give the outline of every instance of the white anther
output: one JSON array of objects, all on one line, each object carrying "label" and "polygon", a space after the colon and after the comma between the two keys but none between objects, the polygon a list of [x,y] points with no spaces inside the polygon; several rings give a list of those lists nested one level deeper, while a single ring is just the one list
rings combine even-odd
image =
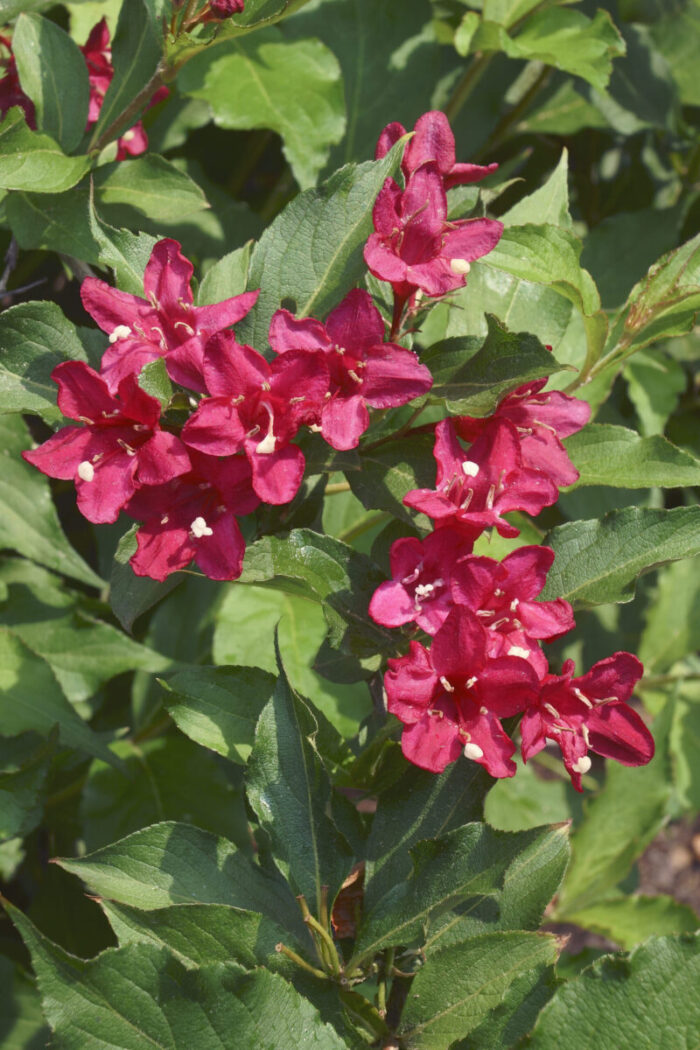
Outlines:
[{"label": "white anther", "polygon": [[322,426],[317,424],[309,424],[309,430],[314,433],[320,433],[322,430]]},{"label": "white anther", "polygon": [[131,129],[125,132],[121,137],[124,142],[128,142],[132,141],[135,137],[135,130]]},{"label": "white anther", "polygon": [[480,468],[478,464],[472,461],[466,460],[462,462],[462,469],[465,475],[471,477],[475,477],[478,475]]},{"label": "white anther", "polygon": [[434,584],[418,584],[415,589],[415,598],[419,601],[432,596],[432,594],[435,589]]},{"label": "white anther", "polygon": [[476,760],[483,758],[483,750],[479,745],[473,742],[467,742],[464,747],[464,754],[467,759]]},{"label": "white anther", "polygon": [[452,272],[458,275],[466,275],[471,271],[470,263],[464,259],[454,258],[450,260],[450,268]]},{"label": "white anther", "polygon": [[208,526],[204,518],[198,515],[191,524],[190,529],[195,538],[201,538],[205,536],[210,536],[213,534],[213,530]]},{"label": "white anther", "polygon": [[355,371],[351,370],[348,370],[348,374],[353,381],[359,384],[363,382],[362,378],[357,375]]},{"label": "white anther", "polygon": [[546,702],[543,705],[546,710],[555,718],[560,718],[560,715],[557,709],[552,705]]},{"label": "white anther", "polygon": [[86,460],[79,463],[77,470],[77,473],[81,480],[85,482],[90,482],[93,480],[95,472],[92,463]]},{"label": "white anther", "polygon": [[528,658],[530,654],[530,650],[522,647],[516,646],[511,646],[507,652],[507,656],[512,656],[519,657],[524,659]]},{"label": "white anther", "polygon": [[587,774],[592,765],[591,759],[587,755],[583,755],[572,766],[573,771],[580,774]]},{"label": "white anther", "polygon": [[498,588],[497,587],[494,591],[494,595],[497,597],[503,596],[504,592],[502,589]]},{"label": "white anther", "polygon": [[510,610],[514,612],[517,608],[519,604],[519,599],[515,598],[511,601],[510,606]]},{"label": "white anther", "polygon": [[572,687],[572,690],[579,700],[580,700],[590,709],[592,709],[594,705],[577,687]]},{"label": "white anther", "polygon": [[480,616],[485,618],[489,618],[495,615],[495,610],[489,610],[479,609],[476,613],[477,616]]},{"label": "white anther", "polygon": [[117,325],[109,336],[109,343],[113,344],[119,340],[129,338],[132,334],[131,329],[125,325]]},{"label": "white anther", "polygon": [[486,501],[486,508],[489,510],[493,509],[496,491],[496,486],[492,484],[489,488]]},{"label": "white anther", "polygon": [[165,513],[160,520],[160,524],[163,525],[167,524],[169,521],[169,516]]},{"label": "white anther", "polygon": [[444,689],[448,692],[454,692],[454,686],[450,683],[446,677],[442,676],[439,680]]},{"label": "white anther", "polygon": [[477,676],[472,676],[467,680],[465,684],[467,689],[471,689],[476,683],[478,679],[477,680]]},{"label": "white anther", "polygon": [[268,430],[265,436],[256,446],[255,452],[265,455],[274,453],[276,449],[276,438],[273,432],[274,416],[271,408],[267,402],[262,402],[261,407],[265,408],[268,414]]}]

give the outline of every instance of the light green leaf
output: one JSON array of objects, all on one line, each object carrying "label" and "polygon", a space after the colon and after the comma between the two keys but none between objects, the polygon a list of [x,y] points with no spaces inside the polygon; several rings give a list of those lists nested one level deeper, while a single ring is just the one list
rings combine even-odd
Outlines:
[{"label": "light green leaf", "polygon": [[161,357],[144,365],[139,374],[138,379],[139,385],[145,392],[159,401],[163,412],[167,409],[173,394],[173,387],[167,371],[164,358]]},{"label": "light green leaf", "polygon": [[398,167],[403,149],[401,142],[382,160],[343,167],[318,188],[299,194],[268,227],[253,251],[248,287],[261,290],[257,306],[236,328],[238,338],[260,348],[266,344],[270,317],[283,301],[299,316],[324,317],[363,276],[366,270],[362,253],[365,241],[372,231],[372,211],[375,200],[386,178],[392,175]]},{"label": "light green leaf", "polygon": [[383,510],[408,523],[427,530],[430,526],[430,521],[424,514],[417,514],[404,506],[402,500],[408,491],[417,488],[431,488],[435,485],[436,466],[433,454],[434,434],[413,434],[381,445],[374,449],[361,453],[360,469],[347,472],[347,479],[353,492],[367,510]]},{"label": "light green leaf", "polygon": [[541,597],[545,600],[561,597],[582,605],[594,605],[631,600],[634,596],[636,579],[640,574],[665,563],[685,559],[700,553],[700,506],[689,506],[669,510],[631,507],[609,513],[602,520],[578,521],[558,526],[548,534],[543,542],[554,549],[556,557]]},{"label": "light green leaf", "polygon": [[570,819],[572,815],[570,793],[573,789],[562,779],[544,779],[538,776],[533,761],[525,764],[519,759],[516,777],[498,779],[485,798],[484,819],[495,828],[512,831],[523,830],[540,824],[560,822]]},{"label": "light green leaf", "polygon": [[659,352],[660,348],[637,351],[626,364],[623,375],[626,382],[628,395],[635,408],[641,433],[647,436],[663,433],[687,385],[687,375],[682,365],[665,354]]},{"label": "light green leaf", "polygon": [[50,425],[62,421],[63,417],[56,403],[58,386],[51,378],[52,369],[65,360],[86,360],[85,352],[74,327],[54,302],[28,302],[11,307],[0,314],[0,412],[26,412],[38,414]]},{"label": "light green leaf", "polygon": [[215,304],[230,297],[241,294],[246,290],[252,247],[252,241],[227,254],[208,270],[199,287],[197,298],[197,305],[204,305]]},{"label": "light green leaf", "polygon": [[561,1050],[574,1031],[578,1050],[592,1050],[608,1043],[617,1047],[634,1047],[638,1050],[654,1050],[661,1046],[676,1050],[693,1050],[700,1027],[700,999],[696,992],[700,976],[700,936],[653,938],[626,956],[608,956],[596,961],[580,975],[563,984],[543,1010],[528,1044],[529,1050]]},{"label": "light green leaf", "polygon": [[144,293],[143,282],[144,272],[157,239],[145,233],[135,234],[126,229],[116,229],[100,219],[91,201],[89,209],[89,226],[91,234],[99,246],[99,263],[113,269],[118,287],[123,291],[143,297]]},{"label": "light green leaf", "polygon": [[700,917],[689,907],[668,896],[645,896],[636,894],[631,896],[623,896],[607,898],[569,916],[571,922],[615,942],[623,949],[630,949],[654,935],[669,935],[694,932],[700,928]]},{"label": "light green leaf", "polygon": [[238,667],[200,668],[179,672],[163,682],[166,692],[163,699],[169,713],[179,728],[193,740],[235,762],[246,763],[254,740],[256,723],[275,686],[275,676],[257,667]]},{"label": "light green leaf", "polygon": [[569,213],[568,176],[568,151],[564,149],[558,164],[550,176],[541,187],[523,198],[506,212],[500,219],[507,226],[520,226],[528,224],[549,224],[565,228],[571,228],[571,217]]},{"label": "light green leaf", "polygon": [[671,760],[673,779],[680,808],[695,814],[700,808],[700,687],[697,681],[678,682],[674,690],[675,694],[673,701],[673,717],[670,734]]},{"label": "light green leaf", "polygon": [[316,39],[286,40],[279,29],[267,28],[247,37],[238,37],[211,49],[206,49],[187,63],[178,79],[178,86],[184,94],[209,101],[216,123],[222,127],[239,129],[270,128],[282,137],[284,153],[301,188],[306,189],[312,186],[328,158],[330,146],[340,141],[345,128],[343,88],[339,65],[333,53]]},{"label": "light green leaf", "polygon": [[208,208],[208,203],[202,189],[190,177],[164,158],[155,154],[149,153],[134,159],[121,161],[99,167],[93,177],[95,196],[98,205],[122,205],[147,216],[155,222],[176,222],[185,216]]},{"label": "light green leaf", "polygon": [[0,417],[0,438],[5,455],[2,474],[0,478],[0,527],[4,546],[56,571],[94,587],[102,588],[103,582],[72,548],[62,530],[52,499],[48,480],[36,468],[20,459],[21,451],[32,446],[25,424],[19,416]]},{"label": "light green leaf", "polygon": [[22,111],[17,107],[10,110],[0,126],[0,188],[41,193],[56,193],[69,189],[77,183],[90,167],[90,160],[87,156],[71,157],[66,156],[54,139],[45,134],[32,131],[27,127]]},{"label": "light green leaf", "polygon": [[659,674],[668,671],[675,662],[700,649],[700,559],[696,558],[692,560],[674,563],[661,569],[658,575],[653,599],[645,608],[645,625],[639,645],[639,657],[644,664],[646,674]]},{"label": "light green leaf", "polygon": [[16,909],[6,906],[30,952],[37,975],[45,1014],[54,1034],[53,1044],[59,1050],[84,1050],[101,1045],[133,1050],[245,1050],[265,1046],[266,1050],[283,1050],[302,1045],[310,1050],[344,1050],[345,1044],[330,1026],[322,1022],[315,1008],[281,977],[263,970],[247,973],[234,963],[212,965],[189,971],[166,950],[145,942],[107,950],[92,960],[79,960],[48,940]]},{"label": "light green leaf", "polygon": [[700,105],[700,85],[697,77],[696,58],[700,44],[700,7],[695,0],[686,0],[680,4],[661,9],[665,13],[650,26],[650,32],[657,49],[667,60],[671,74],[679,89],[681,102],[686,105],[696,106]]},{"label": "light green leaf", "polygon": [[82,879],[99,895],[136,908],[151,910],[175,904],[223,904],[267,914],[292,931],[298,926],[298,908],[288,887],[275,870],[264,870],[228,841],[188,824],[165,821],[133,833],[119,841],[78,859],[61,859],[56,862]]},{"label": "light green leaf", "polygon": [[534,983],[557,958],[556,938],[534,933],[510,933],[498,932],[486,934],[448,947],[434,954],[413,980],[401,1018],[400,1031],[402,1042],[408,1050],[439,1050],[458,1045],[499,1006],[512,983],[531,972]]},{"label": "light green leaf", "polygon": [[278,651],[279,675],[275,691],[260,715],[253,748],[248,765],[247,786],[248,796],[262,826],[269,834],[275,854],[285,863],[293,889],[304,896],[318,919],[322,909],[322,887],[327,885],[330,902],[334,899],[352,865],[352,856],[348,846],[328,815],[331,796],[331,782],[316,747],[316,738],[319,726],[312,709],[289,685]]},{"label": "light green leaf", "polygon": [[613,66],[613,59],[625,53],[625,44],[606,10],[598,10],[592,20],[581,13],[567,8],[554,7],[535,14],[527,20],[522,31],[504,49],[510,57],[541,61],[556,68],[583,78],[599,90],[603,90],[609,81]]},{"label": "light green leaf", "polygon": [[700,485],[700,460],[691,453],[676,447],[661,436],[641,437],[633,430],[608,424],[590,424],[566,440],[565,447],[581,476],[575,487],[590,485],[611,485],[618,488],[649,488],[653,486],[671,488]]}]

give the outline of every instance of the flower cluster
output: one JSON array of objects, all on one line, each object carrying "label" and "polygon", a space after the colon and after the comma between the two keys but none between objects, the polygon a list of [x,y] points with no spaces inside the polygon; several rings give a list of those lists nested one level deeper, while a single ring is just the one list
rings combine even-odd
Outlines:
[{"label": "flower cluster", "polygon": [[408,655],[390,660],[385,682],[388,707],[405,725],[401,741],[404,755],[422,768],[438,772],[463,754],[497,777],[511,777],[517,770],[512,758],[517,746],[502,726],[502,719],[521,714],[521,750],[526,761],[552,740],[558,744],[575,788],[581,791],[581,776],[591,768],[589,750],[632,766],[647,763],[654,752],[653,738],[636,712],[626,703],[644,668],[630,653],[619,652],[597,664],[583,677],[573,678],[573,661],[566,661],[562,675],[551,674],[541,643],[559,638],[574,627],[573,609],[565,600],[539,601],[555,553],[544,546],[521,546],[500,562],[473,553],[474,541],[489,527],[510,538],[519,532],[503,515],[512,510],[536,514],[557,499],[559,486],[571,484],[579,477],[560,439],[582,428],[591,413],[587,404],[560,392],[543,392],[545,380],[524,385],[502,400],[492,415],[484,419],[462,417],[437,423],[434,453],[438,467],[434,490],[411,490],[404,499],[405,504],[430,516],[437,527],[424,540],[401,538],[391,548],[392,580],[380,585],[372,599],[369,612],[376,622],[391,627],[414,623],[433,639],[430,648],[412,639]]},{"label": "flower cluster", "polygon": [[[90,94],[86,132],[98,121],[105,96],[114,74],[111,58],[110,35],[106,19],[102,18],[92,29],[85,44],[79,48],[85,58],[88,74]],[[6,36],[0,36],[0,44],[3,55],[0,59],[0,68],[4,69],[0,84],[0,115],[4,116],[12,106],[21,106],[29,128],[36,129],[34,105],[22,90],[10,41]],[[148,148],[148,138],[140,120],[132,127],[123,133],[117,142],[117,160],[142,154]],[[151,98],[149,106],[154,105],[169,94],[167,87],[161,87]]]}]

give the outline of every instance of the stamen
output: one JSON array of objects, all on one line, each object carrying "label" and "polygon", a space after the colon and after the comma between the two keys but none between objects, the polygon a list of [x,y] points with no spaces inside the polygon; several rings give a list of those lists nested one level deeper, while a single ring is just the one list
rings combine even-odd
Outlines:
[{"label": "stamen", "polygon": [[561,716],[557,709],[554,706],[547,702],[542,705],[552,716],[556,718],[560,718]]},{"label": "stamen", "polygon": [[198,515],[191,524],[190,529],[195,538],[201,538],[205,536],[210,536],[213,534],[213,530],[208,526],[204,518]]},{"label": "stamen", "polygon": [[579,700],[580,700],[590,709],[592,709],[594,705],[577,687],[572,687],[572,690]]},{"label": "stamen", "polygon": [[502,589],[498,588],[497,587],[494,591],[494,596],[499,597],[503,596],[504,592]]},{"label": "stamen", "polygon": [[195,330],[187,323],[183,321],[176,321],[173,326],[174,328],[183,327],[190,336],[195,336]]},{"label": "stamen", "polygon": [[155,326],[151,326],[150,330],[155,331],[158,335],[159,344],[162,350],[166,350],[167,346],[164,335],[163,331],[159,327]]},{"label": "stamen", "polygon": [[160,521],[160,524],[163,525],[167,524],[169,521],[169,517],[167,514],[163,515]]},{"label": "stamen", "polygon": [[528,658],[530,654],[530,650],[517,646],[511,646],[507,652],[507,655],[510,656],[520,657],[524,659]]},{"label": "stamen", "polygon": [[478,464],[474,462],[469,460],[462,461],[462,469],[465,475],[471,477],[475,477],[479,474],[480,468]]},{"label": "stamen", "polygon": [[444,712],[438,709],[429,709],[428,712],[429,716],[437,717],[441,719],[444,718]]},{"label": "stamen", "polygon": [[306,399],[304,395],[300,396],[298,396],[294,397],[289,400],[289,405],[303,402]]},{"label": "stamen", "polygon": [[487,618],[491,617],[495,615],[495,610],[485,610],[481,609],[476,611],[476,615],[482,617]]},{"label": "stamen", "polygon": [[266,435],[257,445],[255,451],[257,453],[265,455],[274,453],[276,449],[276,438],[273,432],[274,420],[274,415],[270,405],[266,402],[262,402],[261,407],[265,408],[268,414],[268,430]]},{"label": "stamen", "polygon": [[263,381],[261,385],[261,389],[266,392],[269,392],[271,389],[270,383],[266,381]]},{"label": "stamen", "polygon": [[118,445],[126,452],[128,456],[133,456],[136,454],[135,450],[122,439],[117,439]]},{"label": "stamen", "polygon": [[492,484],[489,488],[486,501],[486,507],[489,511],[493,509],[496,491],[496,486]]},{"label": "stamen", "polygon": [[109,343],[113,344],[119,340],[129,338],[132,334],[131,329],[125,325],[117,325],[109,336]]},{"label": "stamen", "polygon": [[483,758],[483,751],[479,745],[470,741],[464,745],[464,754],[466,758],[475,761]]},{"label": "stamen", "polygon": [[454,686],[450,683],[446,677],[441,676],[439,680],[441,684],[446,691],[451,693],[454,692]]},{"label": "stamen", "polygon": [[519,598],[515,598],[511,601],[510,606],[510,610],[514,612],[517,608],[519,604]]},{"label": "stamen", "polygon": [[573,771],[580,774],[587,774],[592,765],[591,759],[586,755],[579,758],[572,766]]},{"label": "stamen", "polygon": [[590,739],[588,726],[582,723],[581,728],[582,734],[584,738],[586,744],[590,749]]},{"label": "stamen", "polygon": [[362,378],[357,375],[355,371],[351,370],[348,370],[348,374],[356,383],[360,384],[363,382]]},{"label": "stamen", "polygon": [[467,260],[458,258],[451,259],[449,264],[451,271],[457,275],[467,275],[471,270],[470,264]]},{"label": "stamen", "polygon": [[497,630],[500,626],[509,622],[509,617],[503,617],[490,624],[489,625],[489,630]]},{"label": "stamen", "polygon": [[474,494],[474,489],[468,489],[466,497],[462,503],[460,509],[467,510],[473,498]]},{"label": "stamen", "polygon": [[466,681],[465,686],[467,689],[471,689],[475,685],[478,680],[477,676],[472,676]]},{"label": "stamen", "polygon": [[89,482],[93,481],[95,471],[91,462],[86,460],[79,463],[77,470],[78,477],[85,482]]}]

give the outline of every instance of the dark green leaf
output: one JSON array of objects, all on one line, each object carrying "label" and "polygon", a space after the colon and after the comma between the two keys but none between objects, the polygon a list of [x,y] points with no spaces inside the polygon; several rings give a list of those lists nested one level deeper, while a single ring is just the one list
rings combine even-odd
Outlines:
[{"label": "dark green leaf", "polygon": [[181,579],[180,573],[173,573],[163,582],[135,575],[128,561],[137,550],[135,534],[138,526],[134,526],[121,538],[115,555],[110,581],[109,601],[115,615],[126,630],[130,630],[137,618],[149,609],[177,586]]},{"label": "dark green leaf", "polygon": [[409,523],[427,529],[431,524],[425,515],[413,513],[401,501],[408,491],[417,488],[431,488],[435,485],[436,466],[433,454],[434,440],[433,433],[406,435],[395,441],[389,441],[361,454],[359,471],[349,471],[347,477],[353,492],[367,510],[384,510]]},{"label": "dark green leaf", "polygon": [[0,841],[28,834],[40,821],[43,810],[43,790],[56,740],[50,736],[46,742],[34,733],[26,733],[17,737],[0,739]]},{"label": "dark green leaf", "polygon": [[673,563],[660,571],[657,577],[655,594],[644,612],[645,626],[639,644],[638,652],[648,674],[661,674],[669,670],[675,662],[700,649],[700,558],[689,561]]},{"label": "dark green leaf", "polygon": [[12,49],[23,90],[34,103],[38,128],[55,139],[65,151],[70,152],[77,147],[83,136],[88,116],[89,88],[88,73],[85,60],[77,45],[68,34],[52,21],[37,14],[23,13],[17,20],[12,37]]},{"label": "dark green leaf", "polygon": [[99,263],[113,269],[118,287],[122,290],[141,297],[144,295],[143,280],[144,271],[157,239],[145,233],[135,234],[126,229],[116,229],[101,220],[91,203],[89,209],[89,226],[91,234],[99,246]]},{"label": "dark green leaf", "polygon": [[54,139],[45,134],[32,131],[26,125],[22,111],[18,108],[12,108],[0,126],[0,187],[24,192],[49,193],[55,194],[76,185],[89,168],[90,160],[87,156],[71,157],[66,156]]},{"label": "dark green leaf", "polygon": [[670,510],[631,507],[609,513],[600,521],[577,521],[558,526],[545,537],[544,543],[554,549],[556,557],[542,595],[545,600],[561,597],[583,605],[594,605],[632,600],[635,592],[635,581],[640,574],[662,564],[691,557],[700,552],[700,506],[674,508]]},{"label": "dark green leaf", "polygon": [[40,997],[33,981],[16,967],[9,958],[0,955],[0,996],[2,1000],[2,1022],[3,1050],[45,1050],[50,1034],[43,1017]]},{"label": "dark green leaf", "polygon": [[95,196],[98,206],[126,206],[135,212],[136,225],[141,214],[145,214],[154,222],[166,223],[180,220],[185,216],[209,208],[208,202],[202,190],[193,179],[162,157],[150,153],[134,159],[121,161],[99,167],[93,177]]},{"label": "dark green leaf", "polygon": [[280,661],[280,673],[274,693],[260,715],[253,748],[248,765],[247,789],[249,798],[263,827],[270,836],[274,852],[284,863],[295,892],[304,895],[317,918],[321,915],[323,885],[329,887],[329,900],[333,900],[352,864],[350,849],[328,815],[331,796],[331,783],[316,746],[318,723],[310,706],[293,691]]}]

